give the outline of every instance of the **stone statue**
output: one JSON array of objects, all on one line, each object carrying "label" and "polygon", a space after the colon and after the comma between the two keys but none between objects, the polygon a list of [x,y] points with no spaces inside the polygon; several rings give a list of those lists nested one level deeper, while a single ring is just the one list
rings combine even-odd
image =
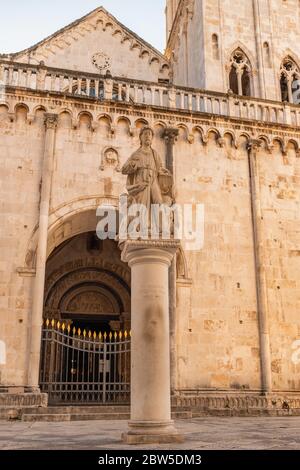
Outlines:
[{"label": "stone statue", "polygon": [[140,131],[140,138],[141,146],[128,160],[122,168],[122,174],[128,175],[127,182],[127,189],[129,196],[129,204],[143,204],[150,212],[152,204],[166,204],[171,205],[173,201],[173,178],[169,171],[163,167],[161,159],[157,152],[152,148],[153,134],[152,128],[146,127]]}]

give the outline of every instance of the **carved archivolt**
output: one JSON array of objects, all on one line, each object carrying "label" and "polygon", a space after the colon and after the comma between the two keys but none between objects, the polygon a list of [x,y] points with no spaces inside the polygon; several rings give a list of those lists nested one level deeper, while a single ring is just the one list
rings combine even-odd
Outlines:
[{"label": "carved archivolt", "polygon": [[69,291],[62,299],[59,306],[60,312],[65,312],[79,314],[84,314],[84,313],[97,315],[106,314],[121,314],[120,306],[113,294],[103,287],[96,285],[92,285],[89,287],[86,286],[75,288],[74,291]]},{"label": "carved archivolt", "polygon": [[[50,274],[46,281],[45,292],[45,316],[51,312],[61,312],[99,314],[103,313],[110,314],[120,314],[124,312],[130,312],[130,290],[128,285],[124,279],[116,271],[120,272],[122,268],[117,269],[112,265],[111,270],[85,266],[76,268],[73,263],[68,263],[59,269]],[[82,263],[83,265],[88,263]]]}]

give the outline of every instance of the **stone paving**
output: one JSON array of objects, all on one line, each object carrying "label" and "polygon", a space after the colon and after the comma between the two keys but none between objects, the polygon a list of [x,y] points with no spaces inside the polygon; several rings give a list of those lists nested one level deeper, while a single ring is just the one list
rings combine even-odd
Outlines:
[{"label": "stone paving", "polygon": [[274,450],[300,450],[300,417],[282,418],[200,418],[175,422],[178,428],[184,434],[186,439],[184,444],[153,446],[144,446],[132,447],[122,444],[120,439],[121,433],[127,428],[127,421],[91,421],[63,423],[46,423],[0,422],[0,450],[95,450],[155,449],[166,450],[172,449],[199,450],[234,450],[238,449],[245,450],[257,449]]}]

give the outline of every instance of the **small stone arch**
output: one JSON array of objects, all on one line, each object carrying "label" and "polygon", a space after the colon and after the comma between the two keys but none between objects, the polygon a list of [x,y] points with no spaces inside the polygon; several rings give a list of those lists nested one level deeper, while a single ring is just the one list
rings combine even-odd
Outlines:
[{"label": "small stone arch", "polygon": [[261,147],[267,150],[268,151],[270,151],[271,146],[271,142],[269,136],[265,135],[259,135],[258,139],[261,143]]},{"label": "small stone arch", "polygon": [[189,137],[189,129],[185,124],[181,123],[180,123],[175,127],[177,127],[179,131],[178,138],[179,142],[180,140],[186,142],[187,142]]},{"label": "small stone arch", "polygon": [[296,153],[298,154],[300,149],[299,144],[295,139],[288,139],[287,143],[287,147],[290,144],[294,146]]},{"label": "small stone arch", "polygon": [[29,111],[29,109],[27,105],[23,103],[18,103],[15,107],[14,113],[15,112],[16,123],[21,125],[26,123]]},{"label": "small stone arch", "polygon": [[285,154],[285,144],[284,140],[280,137],[275,137],[272,141],[271,146],[274,151],[276,151],[276,149],[280,149],[279,150],[281,154]]},{"label": "small stone arch", "polygon": [[218,129],[214,128],[210,128],[208,129],[207,130],[204,139],[205,144],[213,143],[218,146],[221,135]]},{"label": "small stone arch", "polygon": [[112,131],[112,117],[107,114],[102,114],[97,117],[96,121],[98,125],[98,129],[99,133],[108,136]]},{"label": "small stone arch", "polygon": [[236,136],[234,132],[230,130],[226,130],[223,135],[223,139],[228,139],[228,142],[230,139],[231,145],[235,148],[237,148],[237,143]]},{"label": "small stone arch", "polygon": [[117,121],[116,125],[116,129],[119,134],[122,134],[128,136],[131,134],[131,121],[125,116],[120,116]]},{"label": "small stone arch", "polygon": [[83,111],[78,114],[78,118],[79,128],[90,129],[92,128],[93,118],[92,114],[90,112],[86,111]]},{"label": "small stone arch", "polygon": [[71,128],[72,124],[73,117],[72,112],[68,109],[66,108],[61,110],[58,116],[58,128]]},{"label": "small stone arch", "polygon": [[166,125],[163,121],[156,121],[153,125],[154,136],[157,138],[162,138],[163,136],[164,130],[165,130],[167,126]]},{"label": "small stone arch", "polygon": [[140,118],[135,121],[135,128],[139,129],[143,129],[141,128],[145,127],[149,126],[149,122],[146,119]]},{"label": "small stone arch", "polygon": [[194,141],[202,144],[204,143],[204,131],[202,127],[198,126],[194,126],[191,133],[193,137]]},{"label": "small stone arch", "polygon": [[44,124],[45,116],[46,112],[47,114],[47,109],[43,106],[38,106],[33,109],[34,122],[35,124],[39,125],[39,126]]},{"label": "small stone arch", "polygon": [[29,109],[28,105],[22,102],[20,102],[16,104],[14,110],[15,114],[19,108],[23,108],[25,109],[27,113],[29,113]]}]

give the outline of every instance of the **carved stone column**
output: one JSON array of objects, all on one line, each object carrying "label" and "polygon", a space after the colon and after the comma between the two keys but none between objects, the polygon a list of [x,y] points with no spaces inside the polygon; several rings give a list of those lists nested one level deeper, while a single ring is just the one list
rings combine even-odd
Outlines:
[{"label": "carved stone column", "polygon": [[238,85],[238,94],[242,96],[243,95],[242,78],[243,72],[244,72],[243,68],[240,67],[236,69]]},{"label": "carved stone column", "polygon": [[[171,380],[171,393],[173,394],[176,388],[177,382],[177,370],[176,366],[177,362],[176,357],[177,352],[176,349],[176,282],[177,278],[176,267],[176,254],[172,261],[169,273],[169,306],[170,328],[170,348]],[[170,127],[165,129],[164,134],[166,145],[166,167],[174,176],[174,145],[179,132],[177,128]]]},{"label": "carved stone column", "polygon": [[173,154],[175,140],[178,135],[179,131],[177,128],[166,128],[164,131],[163,137],[164,137],[166,144],[166,167],[173,175],[174,173],[174,152]]},{"label": "carved stone column", "polygon": [[36,276],[34,282],[32,312],[31,319],[29,348],[30,346],[28,369],[28,386],[34,391],[39,391],[39,370],[41,342],[41,333],[43,318],[44,288],[45,280],[45,272],[47,257],[47,248],[48,230],[49,212],[53,166],[55,142],[55,138],[57,123],[57,115],[51,114],[46,114],[45,123],[46,130],[42,176],[39,222],[37,251],[36,258]]},{"label": "carved stone column", "polygon": [[160,443],[181,442],[182,438],[177,432],[171,419],[170,376],[169,318],[169,300],[168,271],[178,246],[178,242],[170,240],[164,241],[128,241],[123,245],[122,260],[129,263],[132,271],[132,340],[131,363],[131,419],[128,432],[122,437],[127,444],[153,444]]},{"label": "carved stone column", "polygon": [[261,352],[260,356],[261,362],[262,392],[267,393],[272,392],[271,354],[270,349],[269,327],[268,324],[268,304],[267,295],[266,272],[266,262],[264,250],[264,222],[261,207],[259,173],[257,154],[260,145],[260,141],[256,140],[251,140],[248,146],[249,156],[250,180],[251,199],[253,219],[254,243],[256,272],[257,294],[257,300],[259,323],[260,346]]},{"label": "carved stone column", "polygon": [[289,103],[293,104],[293,98],[292,85],[292,81],[293,77],[292,76],[288,76],[287,79],[288,96]]}]

